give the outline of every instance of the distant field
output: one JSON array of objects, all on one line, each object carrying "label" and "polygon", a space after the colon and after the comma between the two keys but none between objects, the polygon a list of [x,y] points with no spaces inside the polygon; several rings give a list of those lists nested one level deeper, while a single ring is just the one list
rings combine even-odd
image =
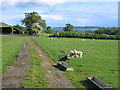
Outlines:
[{"label": "distant field", "polygon": [[6,68],[6,66],[9,66],[13,64],[15,60],[15,57],[20,51],[22,49],[25,38],[23,37],[17,36],[0,36],[1,37],[2,37],[2,50],[0,46],[0,48],[2,51],[2,56],[1,55],[0,58],[2,57],[2,69],[3,73],[5,72]]},{"label": "distant field", "polygon": [[[47,52],[51,59],[53,59],[56,63],[61,62],[62,62],[66,63],[74,68],[74,71],[72,72],[65,72],[65,73],[73,83],[75,85],[79,88],[90,87],[92,87],[87,85],[86,84],[86,77],[91,76],[95,76],[99,78],[106,83],[111,86],[115,88],[119,87],[118,86],[118,48],[117,44],[118,45],[116,40],[94,40],[86,39],[86,41],[82,41],[82,39],[76,39],[72,38],[72,39],[65,38],[61,38],[59,39],[55,38],[52,40],[47,39],[49,38],[38,38],[34,37],[33,39],[42,47],[45,52]],[[85,54],[84,55],[82,59],[78,58],[74,58],[70,60],[66,61],[61,61],[60,59],[69,54],[70,54],[70,49],[76,49],[81,51]],[[61,50],[69,53],[66,54],[61,52]]]}]

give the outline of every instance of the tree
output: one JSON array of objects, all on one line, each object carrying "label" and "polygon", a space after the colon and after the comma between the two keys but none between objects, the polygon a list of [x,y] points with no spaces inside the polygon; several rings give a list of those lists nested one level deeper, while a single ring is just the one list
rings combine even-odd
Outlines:
[{"label": "tree", "polygon": [[109,29],[110,28],[106,28],[105,27],[101,28],[95,31],[95,33],[99,34],[103,34],[114,35],[120,35],[120,28],[116,27],[113,27]]},{"label": "tree", "polygon": [[65,31],[73,31],[74,29],[73,25],[69,24],[66,24],[66,27],[62,29]]},{"label": "tree", "polygon": [[100,34],[109,34],[110,35],[111,34],[111,30],[108,28],[103,27],[95,31],[95,33]]},{"label": "tree", "polygon": [[111,29],[111,33],[114,35],[120,35],[120,28],[118,27],[112,27]]},{"label": "tree", "polygon": [[38,24],[40,25],[44,28],[47,28],[47,25],[45,20],[43,20]]},{"label": "tree", "polygon": [[22,29],[22,33],[25,34],[26,32],[26,28],[22,26],[18,25],[15,25],[12,27],[20,29],[21,31]]},{"label": "tree", "polygon": [[35,28],[39,27],[43,27],[40,29],[39,28],[40,32],[43,28],[46,28],[47,24],[46,26],[46,21],[44,20],[42,20],[41,16],[36,12],[32,12],[28,13],[25,13],[25,17],[22,21],[21,19],[22,24],[25,24],[26,28],[27,28],[28,34],[38,33],[38,30],[37,33]]},{"label": "tree", "polygon": [[37,23],[33,23],[32,26],[32,30],[35,31],[35,35],[39,36],[39,33],[41,33],[43,28],[42,26]]},{"label": "tree", "polygon": [[53,33],[53,31],[49,25],[44,32],[49,34]]}]

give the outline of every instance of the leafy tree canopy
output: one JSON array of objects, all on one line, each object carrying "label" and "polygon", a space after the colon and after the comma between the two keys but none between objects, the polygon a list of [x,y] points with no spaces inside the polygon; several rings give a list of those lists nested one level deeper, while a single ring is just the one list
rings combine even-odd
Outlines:
[{"label": "leafy tree canopy", "polygon": [[119,35],[120,33],[120,28],[115,27],[109,28],[107,28],[103,27],[99,29],[94,32],[98,34],[102,34],[115,35]]},{"label": "leafy tree canopy", "polygon": [[54,33],[53,32],[53,31],[49,25],[44,32],[48,34]]},{"label": "leafy tree canopy", "polygon": [[33,23],[32,26],[32,30],[35,31],[35,35],[39,36],[39,33],[41,33],[43,28],[42,26],[37,23]]},{"label": "leafy tree canopy", "polygon": [[20,29],[21,31],[22,29],[23,34],[25,34],[27,30],[26,29],[25,27],[19,25],[15,25],[12,27]]},{"label": "leafy tree canopy", "polygon": [[[29,34],[34,33],[35,29],[34,29],[36,26],[36,29],[39,24],[38,30],[41,25],[42,28],[46,28],[47,24],[46,26],[46,21],[44,20],[42,20],[41,16],[36,12],[31,12],[29,13],[25,13],[25,17],[22,21],[21,19],[22,24],[25,24],[26,27],[29,33]],[[40,30],[41,32],[41,29]],[[35,33],[36,33],[36,32],[35,31]]]},{"label": "leafy tree canopy", "polygon": [[74,26],[70,24],[66,24],[66,27],[62,30],[67,31],[73,31],[74,30]]}]

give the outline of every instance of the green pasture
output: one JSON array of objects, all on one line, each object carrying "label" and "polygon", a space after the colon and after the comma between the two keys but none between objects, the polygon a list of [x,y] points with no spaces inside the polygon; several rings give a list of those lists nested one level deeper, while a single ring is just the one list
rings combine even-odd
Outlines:
[{"label": "green pasture", "polygon": [[0,59],[2,57],[2,73],[4,73],[6,69],[6,66],[8,66],[12,65],[15,61],[15,56],[19,53],[23,46],[25,38],[21,36],[1,36],[0,37],[2,37],[2,45],[1,43],[2,47],[2,50],[0,46],[0,48],[2,51],[2,55],[1,54]]},{"label": "green pasture", "polygon": [[[0,66],[2,66],[2,36],[0,36]],[[0,68],[0,77],[2,74],[2,68]]]},{"label": "green pasture", "polygon": [[[79,88],[86,88],[93,87],[89,85],[87,79],[86,81],[86,77],[92,76],[96,76],[97,77],[106,83],[114,88],[117,88],[118,86],[118,45],[116,40],[95,40],[87,39],[84,41],[81,40],[83,39],[73,38],[55,38],[51,40],[47,38],[40,38],[35,37],[31,38],[36,41],[39,46],[46,52],[47,52],[51,59],[53,59],[56,63],[61,62],[63,62],[73,67],[74,69],[74,71],[72,72],[65,72],[65,73],[72,82],[75,85]],[[79,50],[83,52],[83,58],[74,58],[70,60],[62,61],[61,59],[65,57],[66,55],[70,54],[70,49],[74,49]],[[68,53],[67,54],[62,52],[60,51],[64,51]]]}]

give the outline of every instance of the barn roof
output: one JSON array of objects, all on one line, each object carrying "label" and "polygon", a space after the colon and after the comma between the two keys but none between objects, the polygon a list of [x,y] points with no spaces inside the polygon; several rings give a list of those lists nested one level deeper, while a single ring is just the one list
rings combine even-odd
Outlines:
[{"label": "barn roof", "polygon": [[11,27],[11,26],[5,23],[1,22],[0,23],[0,27]]},{"label": "barn roof", "polygon": [[22,33],[22,30],[19,29],[11,26],[5,23],[1,22],[0,23],[0,28],[7,27],[11,27],[13,29],[18,31]]}]

